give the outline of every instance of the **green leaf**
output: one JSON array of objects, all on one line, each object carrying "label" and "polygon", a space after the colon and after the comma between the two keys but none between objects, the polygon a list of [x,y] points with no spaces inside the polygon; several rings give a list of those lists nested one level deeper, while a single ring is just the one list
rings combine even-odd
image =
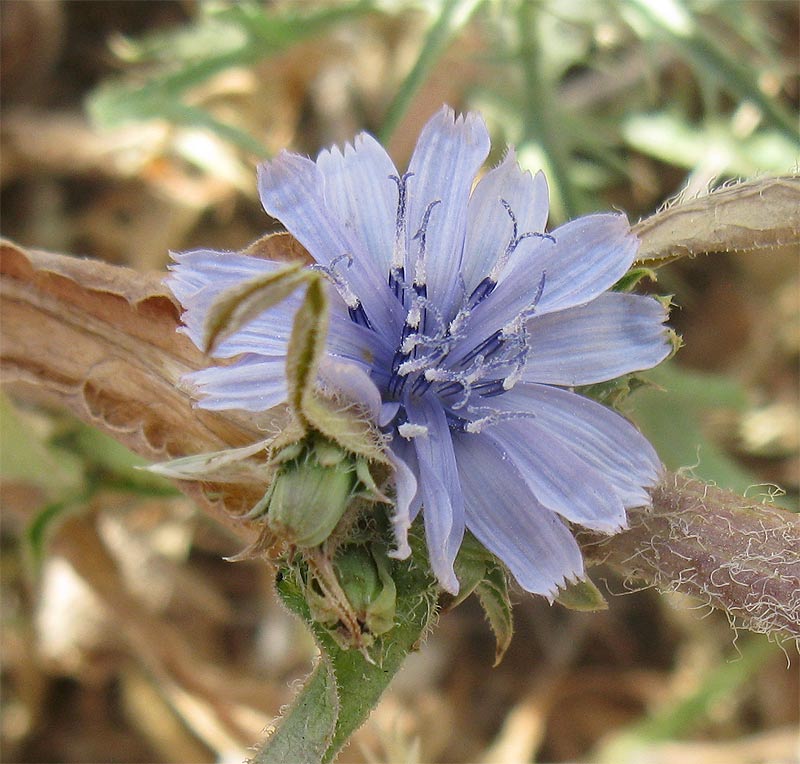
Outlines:
[{"label": "green leaf", "polygon": [[570,584],[559,591],[556,601],[563,606],[572,610],[587,612],[594,612],[608,609],[608,604],[601,592],[590,579],[586,578]]}]

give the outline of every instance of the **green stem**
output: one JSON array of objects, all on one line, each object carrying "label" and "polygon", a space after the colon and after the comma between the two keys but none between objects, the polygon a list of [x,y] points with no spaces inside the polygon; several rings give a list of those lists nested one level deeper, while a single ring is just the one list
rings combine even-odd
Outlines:
[{"label": "green stem", "polygon": [[518,7],[519,53],[524,79],[523,126],[522,144],[534,142],[542,146],[549,166],[548,180],[561,202],[565,218],[572,218],[584,211],[584,205],[577,190],[570,181],[569,166],[569,153],[558,123],[558,109],[553,93],[552,83],[548,79],[541,66],[541,53],[538,40],[537,3],[521,0]]},{"label": "green stem", "polygon": [[[473,0],[445,0],[438,17],[428,32],[414,66],[401,84],[387,111],[380,133],[381,143],[387,143],[407,110],[413,97],[426,78],[459,26],[459,16],[465,21],[471,16],[477,3]],[[472,8],[461,7],[472,3]],[[457,13],[461,9],[462,13]]]}]

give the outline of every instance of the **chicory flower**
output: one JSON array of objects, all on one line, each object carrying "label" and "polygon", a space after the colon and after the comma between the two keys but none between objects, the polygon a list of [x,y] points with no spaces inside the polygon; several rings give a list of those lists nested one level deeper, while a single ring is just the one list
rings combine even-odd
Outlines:
[{"label": "chicory flower", "polygon": [[[259,190],[264,208],[303,244],[328,282],[331,304],[325,382],[364,404],[388,437],[387,456],[395,468],[394,557],[408,556],[407,529],[421,510],[432,569],[443,589],[455,594],[460,587],[452,566],[466,529],[505,563],[524,590],[553,597],[558,587],[583,575],[581,552],[565,521],[609,534],[626,525],[626,509],[651,503],[647,489],[658,481],[662,466],[651,445],[623,416],[569,389],[656,366],[670,351],[664,306],[652,298],[608,290],[631,268],[639,246],[624,214],[589,214],[545,234],[549,194],[544,174],[523,172],[510,148],[501,163],[474,183],[489,151],[489,133],[480,115],[457,116],[445,107],[424,126],[406,173],[399,173],[385,150],[368,133],[357,136],[351,145],[321,152],[316,161],[286,152],[259,167]],[[203,408],[263,411],[286,400],[285,355],[293,318],[301,297],[294,295],[235,332],[219,345],[215,355],[235,360],[188,375]],[[241,254],[200,250],[176,254],[168,284],[184,308],[185,333],[200,347],[210,306],[223,291],[283,265]]]}]

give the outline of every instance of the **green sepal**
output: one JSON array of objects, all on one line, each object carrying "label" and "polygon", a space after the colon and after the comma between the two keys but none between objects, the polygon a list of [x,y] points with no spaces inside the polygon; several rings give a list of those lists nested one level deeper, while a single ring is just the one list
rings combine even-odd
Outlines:
[{"label": "green sepal", "polygon": [[496,564],[487,570],[486,574],[475,590],[476,594],[488,620],[496,641],[495,659],[492,666],[497,666],[502,660],[511,642],[513,635],[513,613],[509,595],[507,574],[504,568]]},{"label": "green sepal", "polygon": [[554,601],[569,609],[584,612],[594,612],[608,609],[608,603],[595,584],[588,577],[568,584],[560,590]]},{"label": "green sepal", "polygon": [[[166,477],[179,480],[201,480],[212,479],[220,483],[235,483],[263,481],[269,474],[266,459],[268,441],[260,441],[248,446],[189,456],[146,466],[141,469]],[[252,460],[260,453],[265,458],[260,462]]]},{"label": "green sepal", "polygon": [[644,267],[633,267],[617,281],[612,288],[615,292],[630,292],[645,278],[653,282],[657,282],[657,274],[652,268]]},{"label": "green sepal", "polygon": [[[390,571],[391,563],[384,548],[377,544],[368,545],[349,545],[337,551],[333,564],[333,570],[345,601],[318,595],[308,586],[309,601],[311,612],[316,620],[330,627],[338,627],[333,635],[342,647],[349,648],[372,645],[375,638],[391,630],[395,624],[396,602],[396,587]],[[357,633],[350,633],[344,626],[349,623],[358,624]]]},{"label": "green sepal", "polygon": [[313,274],[304,270],[301,263],[291,263],[273,272],[262,275],[226,290],[215,300],[210,309],[204,325],[203,346],[208,353],[212,353],[220,343],[257,317],[266,310],[287,298]]},{"label": "green sepal", "polygon": [[322,280],[318,277],[309,280],[305,296],[294,317],[292,330],[287,349],[286,374],[289,391],[289,404],[295,414],[304,426],[318,429],[333,440],[338,440],[308,417],[307,402],[314,397],[318,365],[324,351],[328,325],[328,300]]},{"label": "green sepal", "polygon": [[383,452],[384,444],[379,432],[367,418],[358,415],[351,402],[342,402],[320,395],[316,388],[317,369],[324,350],[328,324],[328,302],[324,284],[319,277],[310,280],[305,297],[295,316],[292,332],[287,351],[287,376],[290,406],[303,427],[318,431],[347,451],[373,461],[388,464]]},{"label": "green sepal", "polygon": [[330,466],[324,466],[315,458],[314,451],[310,451],[282,467],[271,484],[266,497],[267,522],[273,532],[288,543],[298,547],[312,547],[321,544],[331,535],[346,511],[353,496],[357,480],[355,470],[349,460],[342,460]]},{"label": "green sepal", "polygon": [[477,596],[488,620],[496,641],[495,666],[500,663],[511,641],[513,634],[513,617],[508,588],[508,580],[506,571],[497,561],[496,557],[483,547],[471,534],[467,533],[457,556],[454,567],[460,586],[459,593],[450,604],[450,608],[457,606],[473,593]]},{"label": "green sepal", "polygon": [[493,558],[489,552],[479,543],[471,533],[466,533],[454,563],[454,571],[459,582],[459,592],[448,605],[448,609],[452,609],[462,603],[473,593],[480,582],[484,579],[489,565]]},{"label": "green sepal", "polygon": [[575,387],[575,391],[580,395],[590,398],[606,406],[619,410],[627,397],[637,389],[650,384],[646,379],[636,374],[632,373],[608,381]]}]

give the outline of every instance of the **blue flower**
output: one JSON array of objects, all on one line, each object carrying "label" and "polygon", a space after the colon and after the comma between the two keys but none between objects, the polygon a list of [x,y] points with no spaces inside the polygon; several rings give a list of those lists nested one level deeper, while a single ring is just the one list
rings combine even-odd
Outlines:
[{"label": "blue flower", "polygon": [[[421,509],[431,567],[444,590],[454,593],[460,588],[452,567],[466,528],[506,564],[523,589],[552,597],[558,587],[583,575],[581,552],[565,521],[608,534],[626,525],[626,509],[651,503],[647,489],[658,481],[662,467],[651,445],[625,418],[569,388],[608,380],[658,364],[670,351],[663,306],[653,298],[608,291],[632,266],[639,245],[623,214],[597,214],[579,218],[545,234],[549,194],[544,176],[521,171],[510,148],[502,162],[473,184],[491,146],[486,126],[478,114],[458,116],[445,107],[424,126],[406,173],[400,174],[384,149],[368,133],[357,136],[352,145],[321,152],[316,161],[286,152],[259,168],[259,190],[264,208],[306,247],[329,282],[332,306],[323,375],[326,383],[363,402],[390,438],[388,455],[395,468],[396,505],[392,519],[398,558],[410,554],[406,531]],[[284,365],[292,318],[301,297],[297,295],[265,313],[221,343],[216,354],[234,361],[188,375],[203,408],[263,411],[287,399]],[[168,284],[184,308],[185,332],[199,346],[210,305],[224,290],[282,265],[240,254],[201,250],[176,255]]]}]

